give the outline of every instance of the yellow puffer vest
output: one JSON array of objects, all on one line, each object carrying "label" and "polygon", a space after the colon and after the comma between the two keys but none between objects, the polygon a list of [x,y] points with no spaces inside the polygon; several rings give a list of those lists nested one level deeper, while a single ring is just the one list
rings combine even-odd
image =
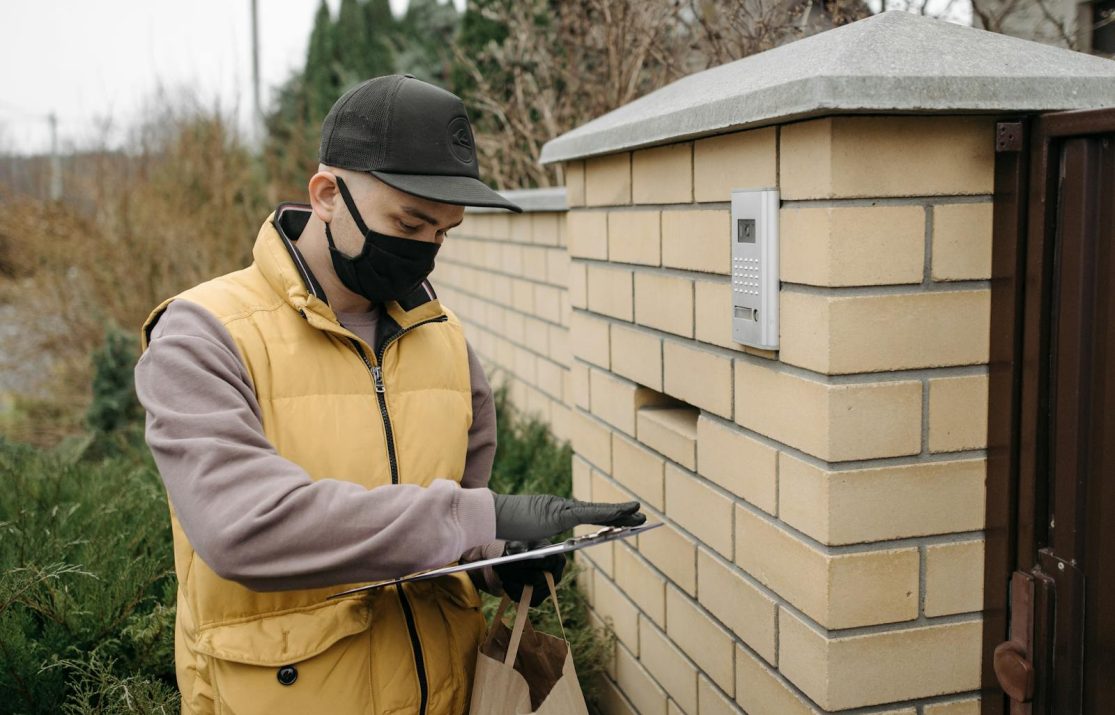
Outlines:
[{"label": "yellow puffer vest", "polygon": [[[341,326],[282,230],[280,219],[285,212],[305,212],[303,206],[284,204],[270,215],[257,236],[251,266],[200,284],[159,305],[146,321],[141,338],[145,350],[152,326],[170,301],[180,297],[200,304],[216,316],[233,337],[254,384],[266,435],[280,455],[301,465],[315,479],[325,476],[356,482],[369,489],[394,482],[427,485],[435,478],[461,479],[472,417],[470,377],[465,340],[458,318],[431,294],[407,300],[409,310],[393,301],[386,304],[374,347]],[[299,713],[457,715],[468,710],[477,647],[485,627],[477,591],[465,573],[385,588],[326,602],[326,596],[359,583],[321,589],[257,592],[219,576],[196,555],[170,506],[178,590],[175,638],[176,669],[184,713],[265,714]],[[382,391],[377,391],[373,371],[381,369]],[[308,213],[294,219],[299,234]]]}]

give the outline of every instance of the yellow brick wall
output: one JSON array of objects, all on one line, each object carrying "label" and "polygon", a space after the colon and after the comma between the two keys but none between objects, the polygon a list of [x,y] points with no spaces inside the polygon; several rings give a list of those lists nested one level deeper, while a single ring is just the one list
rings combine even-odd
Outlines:
[{"label": "yellow brick wall", "polygon": [[[494,384],[509,379],[513,403],[547,421],[559,438],[573,440],[574,496],[603,501],[640,500],[651,519],[667,525],[636,539],[577,552],[579,586],[593,606],[593,621],[617,634],[601,705],[605,713],[819,713],[868,707],[872,713],[976,713],[982,577],[994,117],[843,116],[802,121],[566,163],[568,212],[469,213],[442,247],[432,279],[444,301],[458,312]],[[747,348],[731,340],[728,225],[730,189],[771,186],[781,189],[780,350],[773,352]]]},{"label": "yellow brick wall", "polygon": [[506,380],[514,406],[548,423],[557,438],[564,441],[572,437],[573,376],[570,325],[578,322],[570,301],[571,263],[566,241],[566,213],[551,211],[528,211],[521,214],[468,211],[461,226],[452,229],[438,254],[435,269],[430,278],[442,301],[457,313],[464,324],[467,338],[483,364],[493,388]]},{"label": "yellow brick wall", "polygon": [[[651,520],[667,524],[634,540],[578,551],[579,581],[597,620],[617,634],[602,703],[604,713],[783,714],[846,711],[914,714],[977,713],[981,616],[994,123],[993,116],[832,116],[567,162],[568,194],[570,413],[575,497],[596,501],[640,499]],[[730,339],[729,191],[772,186],[781,190],[780,350],[749,349]]]}]

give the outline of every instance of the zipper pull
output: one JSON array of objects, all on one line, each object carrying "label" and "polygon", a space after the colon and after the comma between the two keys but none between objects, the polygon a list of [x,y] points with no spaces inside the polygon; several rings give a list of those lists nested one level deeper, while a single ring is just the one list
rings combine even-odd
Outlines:
[{"label": "zipper pull", "polygon": [[381,366],[374,366],[372,370],[375,388],[376,393],[385,393],[385,387],[382,378]]}]

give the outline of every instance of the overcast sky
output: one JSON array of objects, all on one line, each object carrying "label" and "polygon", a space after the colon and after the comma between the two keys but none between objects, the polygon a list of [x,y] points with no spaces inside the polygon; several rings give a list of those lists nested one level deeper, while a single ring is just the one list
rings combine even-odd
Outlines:
[{"label": "overcast sky", "polygon": [[[172,90],[182,85],[198,90],[204,99],[220,98],[223,106],[239,106],[242,123],[249,122],[251,105],[250,0],[8,0],[0,10],[3,37],[0,48],[0,151],[35,153],[49,148],[48,113],[57,113],[62,147],[70,143],[85,144],[97,136],[96,117],[111,115],[116,125],[126,126],[160,83]],[[306,44],[319,0],[259,0],[261,82],[265,106],[269,88],[279,84],[304,63]],[[396,16],[404,11],[408,0],[389,0]],[[335,16],[341,0],[327,0]],[[452,0],[462,11],[465,0]]]},{"label": "overcast sky", "polygon": [[[209,103],[219,97],[222,107],[238,109],[241,126],[248,127],[251,109],[250,0],[7,0],[0,11],[3,36],[0,51],[0,152],[37,153],[49,149],[48,113],[57,113],[61,147],[86,146],[99,135],[97,119],[110,116],[115,127],[127,128],[160,84],[172,91],[184,86],[195,90]],[[304,63],[306,43],[319,0],[259,0],[261,77],[265,107],[270,91]],[[965,0],[931,0],[931,5],[953,4],[954,9],[967,5]],[[404,11],[408,0],[389,0],[396,16]],[[335,16],[341,0],[327,0]],[[867,0],[877,12],[882,0]],[[465,0],[451,0],[462,11]],[[902,0],[888,0],[889,8]]]}]

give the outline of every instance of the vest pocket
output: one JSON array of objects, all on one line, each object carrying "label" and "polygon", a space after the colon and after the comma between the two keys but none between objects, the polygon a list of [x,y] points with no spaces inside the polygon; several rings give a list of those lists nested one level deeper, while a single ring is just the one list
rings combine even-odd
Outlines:
[{"label": "vest pocket", "polygon": [[374,712],[370,672],[371,665],[369,611],[360,598],[352,598],[310,610],[277,613],[246,620],[207,627],[199,633],[194,646],[198,657],[205,662],[218,713],[225,715],[265,712],[269,715],[317,712],[370,714]]},{"label": "vest pocket", "polygon": [[368,633],[362,632],[341,638],[316,655],[279,666],[250,664],[210,656],[210,666],[219,707],[217,711],[225,715],[264,713],[271,715],[299,714],[319,712],[325,713],[370,715],[375,712],[370,685],[370,653]]}]

